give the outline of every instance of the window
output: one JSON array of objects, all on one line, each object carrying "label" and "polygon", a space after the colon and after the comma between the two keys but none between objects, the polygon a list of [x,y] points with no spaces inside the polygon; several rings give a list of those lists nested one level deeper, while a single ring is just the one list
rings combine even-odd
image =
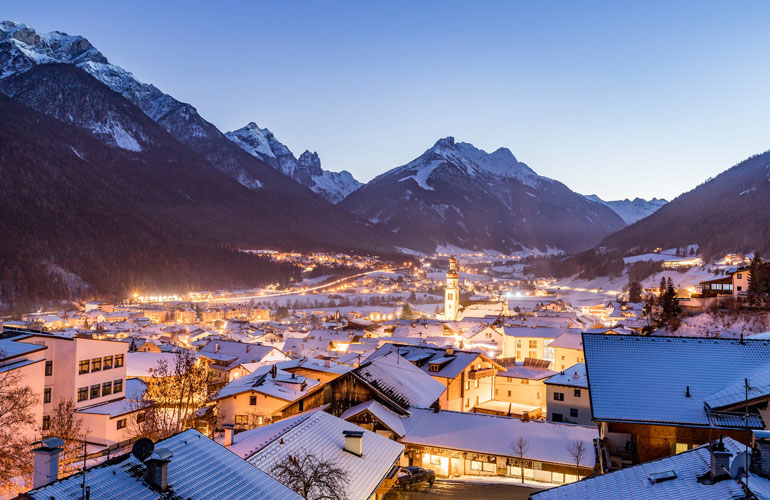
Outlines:
[{"label": "window", "polygon": [[553,399],[556,401],[564,401],[564,393],[556,392],[554,392]]},{"label": "window", "polygon": [[102,387],[98,384],[95,384],[90,387],[90,399],[100,398],[100,387]]},{"label": "window", "polygon": [[742,274],[740,273],[738,274],[737,275],[737,279],[742,279]]},{"label": "window", "polygon": [[530,349],[537,348],[537,341],[535,340],[529,340],[529,347]]},{"label": "window", "polygon": [[521,348],[522,344],[522,342],[520,339],[516,341],[516,346],[517,348]]},{"label": "window", "polygon": [[252,395],[251,397],[250,395],[250,405],[252,406],[256,406],[257,404],[257,397],[256,395]]},{"label": "window", "polygon": [[101,371],[101,358],[96,358],[91,360],[91,370],[92,372]]},{"label": "window", "polygon": [[529,353],[529,357],[534,359],[537,358],[537,352],[532,350],[530,350]]},{"label": "window", "polygon": [[574,392],[574,397],[578,398],[581,397],[581,390],[579,389],[575,389]]},{"label": "window", "polygon": [[466,390],[470,390],[470,380],[467,380],[466,383]]},{"label": "window", "polygon": [[44,415],[43,417],[42,426],[42,430],[49,430],[50,428],[50,416],[48,415]]},{"label": "window", "polygon": [[88,387],[82,387],[78,389],[78,394],[77,401],[80,402],[88,399]]},{"label": "window", "polygon": [[578,416],[578,409],[576,408],[570,408],[570,417],[575,418],[579,417]]},{"label": "window", "polygon": [[495,396],[499,395],[498,394],[498,390],[499,389],[495,388]]},{"label": "window", "polygon": [[90,361],[88,360],[84,360],[79,362],[79,374],[84,374],[89,373]]},{"label": "window", "polygon": [[112,369],[113,365],[113,356],[107,356],[103,358],[103,367],[102,365],[103,370],[105,370]]},{"label": "window", "polygon": [[565,355],[562,355],[561,358],[561,360],[565,360]]},{"label": "window", "polygon": [[517,359],[521,359],[521,351],[517,351],[516,356]]},{"label": "window", "polygon": [[527,385],[529,384],[529,380],[527,379],[520,379],[521,384]]},{"label": "window", "polygon": [[126,427],[127,420],[128,419],[125,418],[117,420],[117,428],[118,430],[123,429]]},{"label": "window", "polygon": [[496,463],[484,462],[483,465],[483,471],[486,472],[492,472],[492,473],[496,472]]},{"label": "window", "polygon": [[482,469],[482,462],[473,460],[471,462],[471,469],[481,471]]},{"label": "window", "polygon": [[430,455],[430,463],[433,465],[440,465],[440,458],[442,458],[438,455]]},{"label": "window", "polygon": [[102,385],[102,394],[103,396],[110,395],[112,392],[112,383],[110,382],[104,382]]},{"label": "window", "polygon": [[123,354],[119,354],[114,356],[114,368],[119,368],[123,366],[124,362],[124,358]]},{"label": "window", "polygon": [[238,425],[243,426],[248,424],[248,415],[236,415],[235,418],[235,425]]},{"label": "window", "polygon": [[51,388],[46,388],[44,389],[43,402],[46,403],[50,403],[51,401]]},{"label": "window", "polygon": [[688,447],[689,446],[685,443],[675,443],[674,448],[674,453],[677,454],[687,451]]},{"label": "window", "polygon": [[564,474],[562,473],[553,472],[552,475],[552,482],[557,483],[559,484],[564,483]]},{"label": "window", "polygon": [[552,421],[555,422],[563,422],[563,415],[560,413],[553,413],[552,416]]},{"label": "window", "polygon": [[469,399],[466,399],[465,406],[467,408],[469,407],[470,401]]},{"label": "window", "polygon": [[511,392],[512,391],[508,390],[508,397],[511,397]]},{"label": "window", "polygon": [[474,388],[478,388],[479,386],[479,380],[477,379],[475,380],[474,381]]},{"label": "window", "polygon": [[52,361],[46,361],[45,364],[45,376],[52,376]]},{"label": "window", "polygon": [[113,381],[113,393],[117,394],[118,393],[122,392],[123,388],[123,383],[122,379],[118,380]]}]

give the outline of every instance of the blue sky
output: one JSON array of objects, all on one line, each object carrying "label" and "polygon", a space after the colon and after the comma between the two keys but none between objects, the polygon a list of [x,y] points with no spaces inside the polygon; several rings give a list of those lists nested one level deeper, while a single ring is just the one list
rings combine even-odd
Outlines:
[{"label": "blue sky", "polygon": [[673,198],[747,157],[770,148],[770,34],[767,29],[770,2],[394,2],[224,2],[127,1],[123,2],[42,2],[4,2],[1,17],[25,23],[41,32],[55,30],[84,35],[112,61],[179,99],[193,104],[204,117],[226,132],[252,121],[269,129],[298,155],[305,149],[318,151],[325,169],[346,169],[364,181],[415,158],[441,137],[450,135],[490,151],[504,145],[540,174],[560,180],[574,190],[611,199],[640,196]]}]

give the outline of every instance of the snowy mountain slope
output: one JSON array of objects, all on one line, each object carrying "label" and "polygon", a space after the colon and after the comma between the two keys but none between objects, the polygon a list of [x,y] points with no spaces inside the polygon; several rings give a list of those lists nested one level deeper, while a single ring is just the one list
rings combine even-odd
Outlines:
[{"label": "snowy mountain slope", "polygon": [[612,201],[604,201],[596,195],[588,195],[584,197],[590,201],[602,204],[609,207],[614,211],[629,225],[652,214],[668,202],[664,199],[653,198],[649,201],[638,197],[632,200],[627,199]]},{"label": "snowy mountain slope", "polygon": [[545,252],[555,249],[570,251],[588,248],[604,236],[624,226],[622,219],[609,208],[589,201],[558,182],[538,175],[524,163],[519,162],[509,150],[502,148],[490,154],[467,143],[457,143],[451,136],[440,140],[417,159],[380,175],[342,201],[339,206],[355,214],[384,225],[405,241],[405,247],[431,253],[437,246],[451,246],[479,250],[518,251],[527,249]]},{"label": "snowy mountain slope", "polygon": [[[205,159],[208,167],[232,178],[252,192],[250,202],[259,208],[250,223],[258,229],[263,245],[300,247],[305,246],[336,248],[355,240],[367,249],[392,249],[393,236],[341,210],[312,191],[261,160],[247,153],[231,141],[212,124],[203,119],[191,105],[180,102],[151,85],[137,81],[130,72],[112,64],[82,36],[72,36],[57,32],[40,34],[22,24],[6,21],[0,23],[0,73],[3,85],[29,73],[32,68],[39,68],[50,73],[52,78],[62,78],[59,62],[70,66],[83,76],[111,92],[99,95],[106,99],[103,104],[93,102],[87,94],[78,93],[73,97],[66,93],[58,93],[53,85],[47,85],[45,97],[38,102],[30,91],[20,87],[13,89],[21,101],[37,110],[73,124],[90,129],[93,134],[129,152],[147,156],[148,163],[153,162],[151,138],[149,143],[142,138],[142,121],[123,113],[129,120],[118,122],[111,116],[103,115],[107,110],[120,111],[127,101],[138,109],[141,115],[161,126],[183,149],[190,150]],[[225,231],[220,237],[228,243],[236,243],[237,234]],[[57,109],[57,102],[73,112],[70,117]],[[45,86],[45,80],[39,79],[36,84]]]},{"label": "snowy mountain slope", "polygon": [[348,171],[334,172],[323,170],[317,154],[306,151],[297,159],[291,151],[283,144],[277,140],[272,132],[266,128],[261,128],[252,122],[242,128],[225,134],[227,138],[253,156],[260,159],[333,203],[337,203],[364,184],[357,181]]}]

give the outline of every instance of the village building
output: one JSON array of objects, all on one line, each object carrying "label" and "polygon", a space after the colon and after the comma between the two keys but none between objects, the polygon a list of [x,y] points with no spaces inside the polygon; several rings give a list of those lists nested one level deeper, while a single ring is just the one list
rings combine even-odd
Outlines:
[{"label": "village building", "polygon": [[535,419],[543,417],[546,411],[546,401],[547,393],[545,381],[555,373],[548,368],[549,363],[541,360],[526,358],[523,363],[507,366],[504,370],[497,373],[494,382],[494,397],[492,401],[476,406],[474,412],[511,416],[526,419]]},{"label": "village building", "polygon": [[35,402],[28,410],[33,419],[34,424],[21,426],[13,431],[27,438],[31,442],[39,436],[39,429],[47,427],[48,420],[44,417],[44,408],[50,405],[51,392],[50,387],[46,387],[44,382],[50,374],[51,365],[46,361],[45,354],[46,346],[26,343],[4,338],[0,340],[0,382],[4,391],[29,387]]},{"label": "village building", "polygon": [[349,481],[346,487],[345,498],[352,500],[382,500],[392,487],[397,476],[398,466],[404,449],[403,445],[320,410],[303,413],[270,425],[236,434],[232,438],[232,444],[228,449],[262,471],[270,472],[275,465],[291,456],[300,459],[308,454],[332,462],[347,473]]},{"label": "village building", "polygon": [[554,359],[551,365],[552,369],[558,371],[562,371],[578,363],[584,363],[585,358],[583,350],[582,337],[581,333],[564,333],[553,341],[548,347],[553,348]]},{"label": "village building", "polygon": [[[594,472],[594,442],[598,437],[597,428],[532,420],[528,421],[492,415],[427,409],[413,409],[403,421],[405,433],[399,440],[406,446],[404,463],[434,470],[439,477],[449,477],[462,475],[519,477],[540,482],[561,484],[574,482]],[[578,467],[567,446],[574,442],[582,443],[584,454]],[[523,456],[517,455],[514,444],[518,438],[524,439],[526,444]]]},{"label": "village building", "polygon": [[445,349],[420,345],[386,344],[376,350],[368,359],[375,359],[388,353],[396,353],[446,387],[439,401],[442,408],[457,411],[471,411],[478,405],[494,399],[495,377],[499,370],[504,370],[504,367],[480,352],[455,349],[451,347]]},{"label": "village building", "polygon": [[[90,467],[85,472],[85,479],[91,499],[128,498],[139,500],[158,500],[170,498],[189,498],[204,500],[217,500],[225,498],[258,498],[268,500],[302,500],[300,496],[276,480],[194,429],[190,429],[156,443],[153,451],[144,462],[129,454],[117,457],[105,463]],[[40,458],[39,465],[46,464],[46,469],[38,468],[35,472],[35,487],[20,498],[34,500],[44,500],[83,497],[83,474],[75,474],[58,481],[52,471],[57,471],[58,454],[62,441],[54,438],[39,443],[34,451]]]},{"label": "village building", "polygon": [[[707,443],[717,435],[728,436],[745,443],[747,429],[764,429],[768,418],[767,404],[770,399],[770,385],[764,383],[770,373],[770,342],[763,340],[741,340],[702,338],[584,334],[583,338],[593,420],[599,424],[603,448],[601,469],[605,470],[666,457]],[[746,379],[752,388],[746,401]],[[743,417],[748,403],[748,421]]]},{"label": "village building", "polygon": [[502,358],[514,358],[522,361],[526,358],[539,359],[554,362],[554,351],[550,344],[567,331],[563,328],[549,327],[526,327],[516,326],[512,327],[506,326],[503,328],[504,338],[502,352]]},{"label": "village building", "polygon": [[545,381],[547,396],[547,417],[548,421],[572,423],[588,426],[593,425],[589,393],[589,388],[586,373],[585,364],[579,363],[549,377]]},{"label": "village building", "polygon": [[[218,414],[222,424],[233,425],[239,429],[249,429],[271,423],[274,415],[281,415],[282,411],[296,401],[300,401],[314,388],[322,385],[318,381],[282,370],[274,366],[263,366],[248,375],[238,378],[224,386],[213,398],[217,405]],[[304,406],[299,411],[305,411]]]},{"label": "village building", "polygon": [[[751,498],[766,499],[770,490],[770,471],[764,464],[754,468],[755,462],[751,461],[747,478],[743,475],[746,471],[746,445],[728,437],[677,454],[604,474],[588,478],[582,481],[530,494],[530,500],[601,500],[613,498],[630,498],[645,500],[684,498],[701,499],[734,499]],[[759,445],[756,455],[762,464],[770,463],[766,456],[770,451],[770,447],[764,448]]]},{"label": "village building", "polygon": [[[212,383],[216,385],[228,383],[253,371],[254,364],[265,365],[291,359],[278,348],[273,346],[242,342],[236,342],[224,340],[212,340],[199,350],[198,354],[210,361],[209,368],[212,372]],[[251,368],[242,366],[247,364],[252,365]]]}]

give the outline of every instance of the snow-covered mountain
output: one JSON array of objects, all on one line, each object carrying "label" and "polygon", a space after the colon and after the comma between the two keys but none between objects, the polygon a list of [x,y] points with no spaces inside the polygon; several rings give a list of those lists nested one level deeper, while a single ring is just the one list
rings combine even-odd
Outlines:
[{"label": "snow-covered mountain", "polygon": [[638,197],[632,200],[627,199],[612,201],[604,201],[596,195],[587,195],[585,199],[607,206],[617,213],[624,221],[628,225],[635,223],[635,222],[648,216],[655,212],[668,202],[664,199],[653,198],[649,201]]},{"label": "snow-covered mountain", "polygon": [[274,135],[269,129],[259,127],[252,121],[243,128],[224,134],[234,143],[253,156],[260,159],[309,188],[333,203],[337,203],[364,184],[357,181],[348,171],[335,172],[323,170],[317,153],[312,153],[306,150],[298,159],[286,146],[276,139]]},{"label": "snow-covered mountain", "polygon": [[546,252],[556,249],[570,251],[589,248],[609,233],[624,226],[622,219],[608,207],[587,200],[557,181],[540,176],[504,147],[490,153],[448,137],[438,141],[417,159],[380,175],[342,201],[339,206],[355,214],[384,225],[403,239],[408,248],[431,253],[439,246],[449,246],[477,250],[484,249],[504,251],[536,250]]}]

